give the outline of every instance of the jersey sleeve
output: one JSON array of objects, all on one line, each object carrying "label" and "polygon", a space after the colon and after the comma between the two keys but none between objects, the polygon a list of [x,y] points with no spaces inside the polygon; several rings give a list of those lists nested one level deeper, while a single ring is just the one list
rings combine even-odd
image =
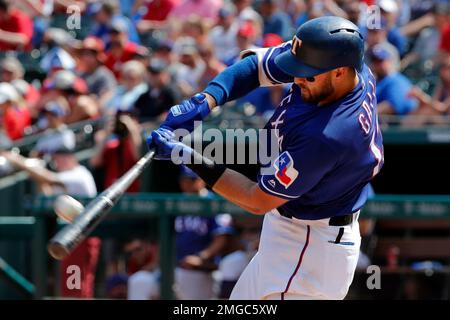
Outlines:
[{"label": "jersey sleeve", "polygon": [[333,148],[327,143],[319,139],[307,138],[300,138],[289,146],[276,159],[273,164],[261,168],[258,178],[259,187],[265,192],[275,196],[290,200],[298,198],[310,190],[333,168],[336,163],[336,154]]},{"label": "jersey sleeve", "polygon": [[260,85],[264,87],[278,85],[293,82],[293,78],[285,73],[275,65],[275,59],[278,55],[291,49],[291,40],[278,46],[267,48],[262,48],[248,49],[241,52],[240,56],[242,58],[252,54],[254,54],[257,56],[258,64],[258,74]]}]

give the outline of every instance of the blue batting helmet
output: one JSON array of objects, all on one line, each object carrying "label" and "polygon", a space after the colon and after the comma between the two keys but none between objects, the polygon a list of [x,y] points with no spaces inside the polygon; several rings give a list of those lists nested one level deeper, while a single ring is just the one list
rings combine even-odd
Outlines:
[{"label": "blue batting helmet", "polygon": [[294,77],[312,77],[339,67],[353,67],[359,71],[361,71],[363,65],[364,47],[364,40],[357,26],[346,19],[334,16],[327,16],[310,20],[299,27],[292,41],[292,49],[281,54],[275,58],[276,65],[284,72]]}]

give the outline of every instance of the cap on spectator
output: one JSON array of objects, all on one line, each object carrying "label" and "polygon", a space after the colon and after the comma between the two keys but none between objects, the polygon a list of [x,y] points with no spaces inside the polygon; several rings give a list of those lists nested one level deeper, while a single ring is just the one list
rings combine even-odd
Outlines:
[{"label": "cap on spectator", "polygon": [[53,70],[63,69],[68,70],[72,70],[76,67],[76,63],[72,56],[66,51],[60,48],[56,47],[48,52],[43,58],[40,63],[40,66],[43,71],[48,73]]},{"label": "cap on spectator", "polygon": [[265,35],[263,39],[263,47],[271,47],[279,45],[283,43],[283,39],[278,35],[273,33],[269,33]]},{"label": "cap on spectator", "polygon": [[394,13],[398,12],[399,8],[398,5],[395,0],[379,0],[378,3],[378,5],[382,11],[389,13]]},{"label": "cap on spectator", "polygon": [[76,76],[72,71],[66,70],[60,70],[55,73],[52,78],[45,87],[47,90],[52,89],[68,90],[72,90],[78,93],[82,94],[87,92],[87,86],[86,82],[82,79]]},{"label": "cap on spectator", "polygon": [[386,60],[392,57],[389,51],[381,45],[375,45],[370,51],[369,53],[371,58],[375,60],[382,61]]},{"label": "cap on spectator", "polygon": [[46,103],[42,111],[45,113],[49,113],[59,118],[64,117],[66,114],[66,110],[63,105],[59,104],[60,103],[53,101],[49,101],[51,102]]},{"label": "cap on spectator", "polygon": [[154,59],[151,59],[149,65],[148,64],[147,70],[152,73],[160,73],[168,69],[168,65],[164,60],[156,58],[152,58]]},{"label": "cap on spectator", "polygon": [[24,80],[22,79],[16,79],[12,81],[11,82],[11,83],[16,90],[18,94],[24,97],[26,96],[30,87],[30,84]]},{"label": "cap on spectator", "polygon": [[133,57],[134,58],[138,59],[141,58],[145,59],[150,57],[151,55],[152,54],[150,49],[141,45],[138,45],[134,54]]},{"label": "cap on spectator", "polygon": [[197,44],[195,39],[191,37],[183,37],[178,40],[176,44],[177,45],[177,53],[181,55],[192,55],[198,53],[198,49]]},{"label": "cap on spectator", "polygon": [[19,99],[19,95],[15,88],[9,83],[5,82],[1,82],[0,85],[0,104],[3,104],[7,102],[14,102],[18,100]]},{"label": "cap on spectator", "polygon": [[92,36],[87,36],[83,41],[81,46],[81,50],[86,50],[91,51],[96,53],[96,57],[99,62],[103,62],[106,58],[105,54],[104,53],[104,45],[103,41],[99,38]]},{"label": "cap on spectator", "polygon": [[197,174],[187,167],[183,165],[182,164],[180,174],[180,178],[186,178],[195,179],[199,178]]},{"label": "cap on spectator", "polygon": [[236,12],[235,6],[230,3],[231,4],[226,5],[219,10],[218,15],[221,18],[225,18],[234,15]]},{"label": "cap on spectator", "polygon": [[126,22],[123,19],[119,18],[114,18],[111,22],[109,26],[109,30],[110,32],[127,33],[128,31],[128,26]]},{"label": "cap on spectator", "polygon": [[104,45],[103,41],[99,38],[93,36],[89,36],[85,38],[82,43],[82,49],[96,51],[96,52],[100,52],[104,51]]},{"label": "cap on spectator", "polygon": [[159,41],[156,46],[155,51],[163,50],[170,51],[171,51],[174,45],[172,40],[168,39],[164,39],[164,40]]},{"label": "cap on spectator", "polygon": [[23,67],[21,63],[17,58],[13,57],[5,57],[1,62],[0,66],[1,70],[5,70],[12,73],[16,75],[16,77],[21,78],[23,77],[25,72]]},{"label": "cap on spectator", "polygon": [[255,29],[252,22],[246,22],[239,28],[238,32],[238,36],[240,36],[244,38],[250,38],[255,36]]}]

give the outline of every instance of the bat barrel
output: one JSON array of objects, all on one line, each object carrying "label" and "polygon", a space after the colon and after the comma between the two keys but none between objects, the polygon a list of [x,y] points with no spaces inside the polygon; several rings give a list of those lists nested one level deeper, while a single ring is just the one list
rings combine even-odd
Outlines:
[{"label": "bat barrel", "polygon": [[146,155],[139,160],[133,167],[116,182],[89,203],[76,219],[70,224],[66,226],[61,230],[50,240],[47,248],[50,255],[59,261],[64,258],[72,252],[96,227],[118,201],[132,183],[150,163],[154,155],[154,151],[149,151]]}]

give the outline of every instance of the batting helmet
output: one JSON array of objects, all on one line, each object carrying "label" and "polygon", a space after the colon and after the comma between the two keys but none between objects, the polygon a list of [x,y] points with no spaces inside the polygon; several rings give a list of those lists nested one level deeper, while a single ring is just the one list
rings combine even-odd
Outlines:
[{"label": "batting helmet", "polygon": [[343,18],[332,16],[327,16],[310,20],[299,27],[292,41],[292,49],[281,54],[275,58],[276,65],[284,72],[294,77],[310,77],[341,67],[353,67],[359,71],[361,71],[363,65],[364,45],[364,40],[357,26],[351,22]]}]

